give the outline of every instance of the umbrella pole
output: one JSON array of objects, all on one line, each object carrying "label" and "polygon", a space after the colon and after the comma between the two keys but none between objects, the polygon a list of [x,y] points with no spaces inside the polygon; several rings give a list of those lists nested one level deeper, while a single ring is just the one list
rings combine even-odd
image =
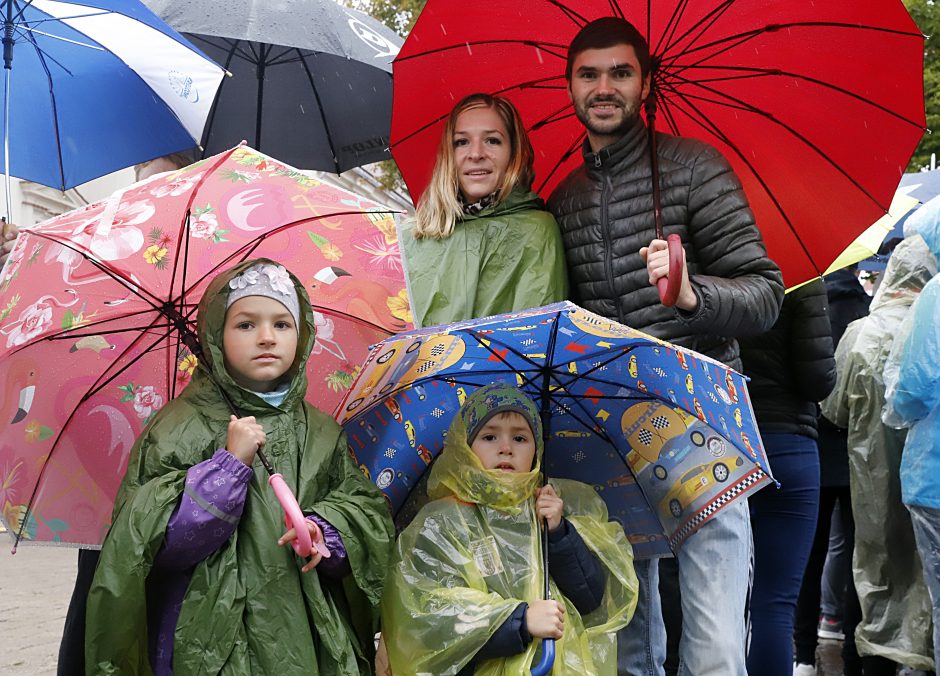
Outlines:
[{"label": "umbrella pole", "polygon": [[675,305],[681,287],[683,264],[681,238],[675,234],[665,237],[661,201],[661,189],[659,175],[658,149],[655,128],[656,113],[657,113],[655,86],[656,65],[652,64],[650,76],[650,88],[645,105],[647,121],[649,155],[650,161],[655,232],[656,239],[667,240],[669,251],[669,273],[667,277],[662,277],[657,280],[657,286],[661,302],[664,306],[671,307]]},{"label": "umbrella pole", "polygon": [[[547,475],[544,464],[550,432],[550,408],[549,399],[550,371],[547,367],[543,372],[542,394],[540,401],[540,419],[542,424],[543,462],[541,476],[543,488],[547,483]],[[543,599],[551,599],[550,586],[548,544],[548,526],[546,520],[539,520],[541,548],[541,560],[543,572]],[[543,650],[540,662],[532,667],[531,672],[532,676],[544,676],[552,671],[555,654],[555,639],[543,639],[542,646]]]},{"label": "umbrella pole", "polygon": [[3,47],[4,75],[4,123],[3,128],[4,150],[4,178],[7,222],[12,222],[11,184],[9,144],[10,140],[9,126],[10,108],[10,93],[12,70],[14,22],[12,17],[13,5],[13,0],[9,0],[5,3],[6,15],[4,21],[4,29],[2,41]]}]

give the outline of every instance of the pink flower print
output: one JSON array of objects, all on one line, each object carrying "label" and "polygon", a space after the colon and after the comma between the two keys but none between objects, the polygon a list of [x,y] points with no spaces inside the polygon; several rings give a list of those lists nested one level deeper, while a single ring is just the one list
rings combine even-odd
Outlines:
[{"label": "pink flower print", "polygon": [[151,195],[158,198],[171,197],[176,197],[184,194],[191,190],[202,177],[203,171],[195,174],[182,176],[178,176],[164,184],[156,187],[150,191]]},{"label": "pink flower print", "polygon": [[142,230],[137,227],[151,219],[157,211],[150,200],[142,200],[134,203],[122,203],[115,213],[110,228],[103,228],[98,217],[80,224],[72,233],[75,240],[103,260],[111,261],[124,259],[138,252],[143,247],[145,239]]},{"label": "pink flower print", "polygon": [[68,293],[76,296],[70,303],[61,303],[52,296],[44,296],[31,305],[23,309],[16,321],[4,327],[0,331],[7,336],[6,348],[23,344],[32,338],[38,335],[51,324],[53,312],[51,301],[62,308],[75,303],[78,299],[76,291],[69,289]]},{"label": "pink flower print", "polygon": [[163,397],[157,393],[154,387],[149,385],[138,387],[134,394],[133,406],[138,416],[145,419],[150,417],[154,412],[163,406]]},{"label": "pink flower print", "polygon": [[9,256],[7,265],[4,271],[4,275],[2,279],[0,279],[0,283],[5,282],[13,277],[17,271],[25,257],[25,247],[15,247]]},{"label": "pink flower print", "polygon": [[219,224],[216,214],[212,212],[206,212],[193,217],[190,224],[190,236],[202,239],[211,239],[219,228]]}]

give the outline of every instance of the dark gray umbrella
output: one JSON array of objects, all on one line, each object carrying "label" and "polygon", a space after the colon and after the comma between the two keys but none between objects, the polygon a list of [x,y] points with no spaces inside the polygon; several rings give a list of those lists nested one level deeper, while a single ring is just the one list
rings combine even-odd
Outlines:
[{"label": "dark gray umbrella", "polygon": [[388,152],[392,93],[391,64],[401,45],[401,38],[374,18],[325,0],[143,0],[150,9],[233,75],[222,82],[201,143],[205,155],[213,155],[246,139],[255,148],[299,168],[341,172],[356,166],[391,158]]}]

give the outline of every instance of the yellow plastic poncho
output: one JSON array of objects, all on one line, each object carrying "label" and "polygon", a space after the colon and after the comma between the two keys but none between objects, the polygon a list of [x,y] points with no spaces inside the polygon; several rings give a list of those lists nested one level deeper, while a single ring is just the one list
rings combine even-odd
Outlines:
[{"label": "yellow plastic poncho", "polygon": [[[458,674],[520,603],[542,598],[543,582],[540,533],[534,509],[534,491],[538,484],[543,447],[538,429],[535,469],[524,474],[486,470],[467,444],[467,426],[463,414],[468,407],[479,403],[474,394],[468,399],[448,431],[445,449],[433,467],[427,488],[433,501],[424,507],[400,537],[382,604],[383,632],[394,676]],[[607,577],[602,605],[583,617],[551,582],[552,597],[566,605],[565,633],[556,644],[554,676],[616,674],[616,631],[629,623],[636,605],[637,585],[630,546],[620,525],[609,521],[605,504],[589,485],[567,480],[550,481],[564,502],[564,514],[599,560]],[[511,657],[482,661],[473,673],[489,676],[525,674],[540,656],[541,640],[534,639],[525,652]]]}]

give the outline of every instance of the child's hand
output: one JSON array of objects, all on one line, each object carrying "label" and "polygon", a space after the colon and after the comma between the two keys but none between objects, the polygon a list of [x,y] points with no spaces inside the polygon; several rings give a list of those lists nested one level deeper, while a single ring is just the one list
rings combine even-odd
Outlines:
[{"label": "child's hand", "polygon": [[264,446],[266,438],[262,426],[256,422],[255,417],[251,416],[241,418],[231,415],[227,434],[226,449],[233,455],[247,466],[251,466],[258,449]]},{"label": "child's hand", "polygon": [[561,639],[564,631],[564,617],[565,611],[564,606],[557,601],[540,599],[530,603],[525,614],[527,629],[532,636],[538,638],[544,638]]},{"label": "child's hand", "polygon": [[547,484],[543,487],[537,488],[535,492],[536,500],[536,512],[538,516],[545,519],[548,525],[550,532],[556,530],[560,525],[563,513],[563,502],[551,485]]},{"label": "child's hand", "polygon": [[[304,573],[308,572],[314,568],[319,564],[323,557],[316,547],[312,547],[311,555],[306,564],[302,567],[301,572]],[[280,537],[277,543],[280,546],[291,543],[297,536],[294,528],[291,528]],[[319,528],[315,522],[305,519],[305,523],[311,536],[312,540],[318,537],[321,537]]]}]

